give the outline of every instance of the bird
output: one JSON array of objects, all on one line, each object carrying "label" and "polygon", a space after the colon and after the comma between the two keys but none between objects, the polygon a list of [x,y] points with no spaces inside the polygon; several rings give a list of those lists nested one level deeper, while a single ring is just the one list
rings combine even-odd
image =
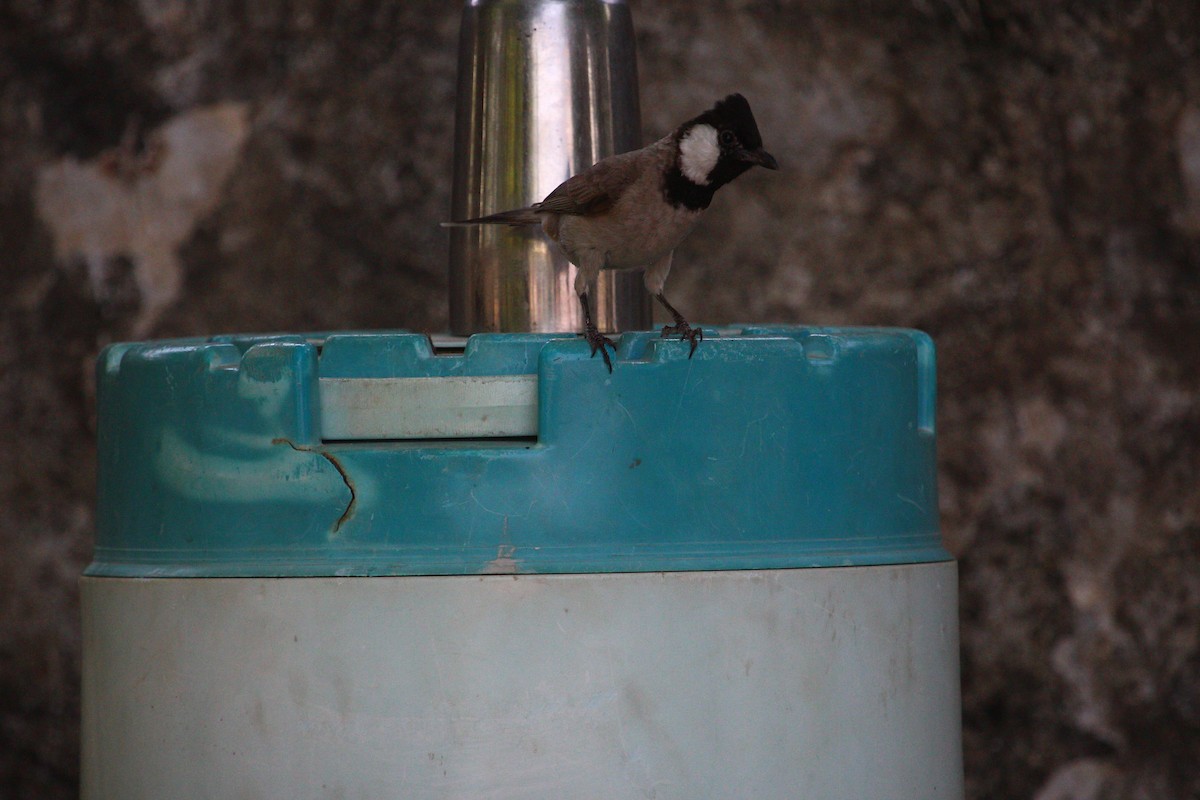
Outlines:
[{"label": "bird", "polygon": [[661,337],[676,335],[690,343],[689,360],[703,337],[703,329],[691,325],[667,299],[663,291],[676,247],[688,236],[703,211],[708,208],[716,191],[756,165],[773,170],[780,169],[777,160],[763,148],[762,138],[748,101],[736,92],[674,129],[670,134],[640,149],[604,158],[563,182],[538,204],[445,224],[449,226],[492,224],[515,226],[538,225],[578,269],[573,287],[582,305],[585,327],[583,335],[590,346],[593,359],[599,349],[610,374],[613,368],[606,348],[616,349],[612,340],[600,333],[592,319],[589,300],[601,269],[644,270],[644,284],[648,292],[670,313],[674,322],[662,328]]}]

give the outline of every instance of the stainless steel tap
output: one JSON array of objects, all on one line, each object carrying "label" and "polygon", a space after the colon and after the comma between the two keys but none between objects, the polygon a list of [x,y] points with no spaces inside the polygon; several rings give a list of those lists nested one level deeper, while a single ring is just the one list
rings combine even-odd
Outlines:
[{"label": "stainless steel tap", "polygon": [[[463,9],[460,44],[452,219],[470,218],[539,201],[566,178],[605,157],[642,146],[634,37],[630,11],[624,0],[469,0]],[[573,286],[575,268],[538,230],[485,226],[450,230],[450,316],[452,333],[463,335],[485,331],[561,332],[582,330],[582,313]],[[653,320],[639,273],[604,272],[598,284],[593,317],[602,331],[647,329]]]}]

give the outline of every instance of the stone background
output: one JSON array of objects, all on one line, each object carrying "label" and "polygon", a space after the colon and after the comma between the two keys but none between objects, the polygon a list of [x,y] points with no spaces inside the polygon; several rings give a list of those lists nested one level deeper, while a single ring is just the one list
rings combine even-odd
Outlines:
[{"label": "stone background", "polygon": [[[928,330],[939,344],[941,496],[946,542],[961,561],[963,695],[967,781],[970,798],[1200,798],[1200,7],[1194,1],[912,0],[837,2],[642,0],[634,5],[647,142],[734,89],[747,94],[783,173],[754,172],[721,193],[703,224],[677,255],[670,297],[695,320],[904,325]],[[94,501],[92,357],[112,340],[239,331],[404,327],[438,332],[447,326],[444,234],[435,225],[448,214],[458,13],[456,3],[290,0],[0,1],[0,761],[0,797],[71,798],[78,778],[79,640],[77,577],[89,558]]]}]

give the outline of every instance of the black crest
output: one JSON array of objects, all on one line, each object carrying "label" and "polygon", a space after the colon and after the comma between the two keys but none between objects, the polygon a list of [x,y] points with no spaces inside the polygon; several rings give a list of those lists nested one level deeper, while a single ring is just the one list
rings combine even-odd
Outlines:
[{"label": "black crest", "polygon": [[719,130],[731,130],[745,149],[752,150],[762,147],[762,139],[748,101],[739,92],[729,95],[710,109],[689,122],[688,126],[700,123],[708,124]]}]

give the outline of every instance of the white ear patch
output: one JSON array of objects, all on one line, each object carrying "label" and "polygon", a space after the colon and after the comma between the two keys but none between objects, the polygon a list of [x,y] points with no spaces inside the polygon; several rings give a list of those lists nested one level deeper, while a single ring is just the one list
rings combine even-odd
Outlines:
[{"label": "white ear patch", "polygon": [[709,182],[709,174],[717,164],[720,154],[716,129],[706,124],[697,124],[690,129],[680,141],[680,168],[682,173],[695,184],[706,186]]}]

